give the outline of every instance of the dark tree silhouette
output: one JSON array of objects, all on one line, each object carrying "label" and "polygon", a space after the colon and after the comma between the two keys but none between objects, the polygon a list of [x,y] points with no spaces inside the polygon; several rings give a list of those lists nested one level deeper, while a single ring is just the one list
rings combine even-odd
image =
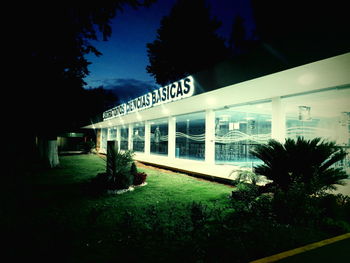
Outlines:
[{"label": "dark tree silhouette", "polygon": [[[11,72],[17,81],[15,86],[8,94],[9,98],[15,105],[16,116],[10,119],[13,132],[9,135],[13,137],[8,148],[16,152],[16,142],[19,137],[23,141],[33,143],[35,137],[40,137],[44,140],[55,140],[58,133],[80,127],[84,101],[83,78],[87,76],[89,63],[84,56],[90,52],[98,56],[100,53],[89,41],[100,39],[107,40],[111,34],[110,22],[117,12],[122,10],[123,6],[127,4],[136,8],[147,4],[153,1],[125,0],[117,0],[113,1],[101,2],[78,1],[22,2],[16,6],[6,7],[11,19],[16,22],[12,24],[10,38],[13,44],[12,61],[16,64]],[[16,154],[29,147],[24,147],[22,142]]]},{"label": "dark tree silhouette", "polygon": [[251,0],[256,25],[257,35],[266,47],[273,51],[276,55],[283,59],[286,63],[290,67],[307,63],[332,56],[338,55],[350,51],[350,29],[348,19],[348,10],[346,1],[339,0],[329,1],[324,1],[310,0],[306,1],[300,0],[287,1],[269,0],[264,1],[256,0]]},{"label": "dark tree silhouette", "polygon": [[232,28],[229,40],[229,47],[233,55],[241,54],[244,50],[247,39],[246,38],[246,30],[244,24],[244,20],[241,16],[237,15],[238,16],[235,16],[232,24]]},{"label": "dark tree silhouette", "polygon": [[98,86],[100,87],[85,89],[84,92],[84,100],[85,106],[82,105],[83,112],[81,113],[82,118],[82,122],[87,123],[94,123],[98,122],[103,120],[102,119],[101,113],[108,109],[112,108],[114,105],[118,104],[119,100],[117,96],[113,92],[109,90],[104,88],[103,86]]},{"label": "dark tree silhouette", "polygon": [[158,84],[164,85],[206,68],[226,58],[229,50],[225,47],[224,40],[218,36],[215,32],[221,24],[217,19],[211,18],[209,8],[204,0],[178,0],[171,10],[169,15],[164,17],[158,30],[156,40],[147,44],[147,49],[149,60],[149,64],[146,69],[155,79]]}]

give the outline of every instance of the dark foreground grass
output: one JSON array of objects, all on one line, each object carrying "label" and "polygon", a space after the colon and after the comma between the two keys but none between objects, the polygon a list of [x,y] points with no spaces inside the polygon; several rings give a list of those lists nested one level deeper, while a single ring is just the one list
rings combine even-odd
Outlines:
[{"label": "dark foreground grass", "polygon": [[161,172],[153,169],[138,168],[148,174],[147,185],[121,195],[91,195],[89,181],[99,173],[105,171],[105,161],[96,155],[61,156],[61,167],[53,170],[23,169],[23,175],[14,180],[3,192],[6,205],[1,208],[2,248],[11,254],[11,261],[22,260],[38,262],[211,262],[244,262],[316,241],[330,236],[328,234],[310,229],[277,224],[271,221],[267,215],[234,213],[229,197],[232,187],[196,179],[185,175]]},{"label": "dark foreground grass", "polygon": [[[128,232],[132,232],[132,228],[141,226],[153,231],[157,224],[183,225],[180,221],[187,216],[188,208],[194,202],[201,202],[204,207],[217,207],[223,208],[228,205],[228,198],[231,188],[227,186],[198,180],[189,176],[163,173],[149,169],[140,169],[148,174],[147,185],[121,195],[110,195],[96,196],[89,194],[89,182],[97,173],[105,171],[105,160],[95,155],[61,156],[61,167],[51,170],[42,170],[34,169],[26,175],[25,182],[17,181],[18,185],[13,187],[6,199],[12,203],[7,205],[6,215],[2,219],[2,224],[5,228],[7,243],[13,256],[21,255],[25,257],[50,261],[59,259],[65,262],[106,262],[119,258],[122,253],[125,257],[125,245],[129,243],[132,237],[128,237]],[[139,253],[128,247],[127,253]],[[141,245],[147,247],[147,243]]]}]

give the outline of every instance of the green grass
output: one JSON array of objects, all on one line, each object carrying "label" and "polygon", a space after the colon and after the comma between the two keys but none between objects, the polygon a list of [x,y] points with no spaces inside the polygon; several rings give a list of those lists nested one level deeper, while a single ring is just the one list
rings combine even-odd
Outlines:
[{"label": "green grass", "polygon": [[3,250],[11,253],[14,262],[21,256],[21,260],[40,262],[119,262],[121,258],[129,262],[246,262],[330,237],[329,233],[302,226],[294,226],[277,222],[269,214],[241,213],[234,212],[232,201],[228,198],[233,188],[229,186],[197,179],[183,174],[169,173],[147,168],[138,168],[147,174],[147,185],[120,195],[93,195],[90,191],[91,181],[97,174],[105,171],[105,160],[96,155],[60,156],[61,166],[55,169],[41,169],[33,167],[22,167],[23,175],[12,179],[3,189],[2,205],[0,211],[0,222],[3,229],[1,237]]},{"label": "green grass", "polygon": [[[120,195],[110,195],[94,196],[88,193],[89,181],[99,173],[105,171],[105,161],[96,155],[60,156],[61,167],[54,169],[34,169],[26,178],[26,183],[20,188],[19,199],[13,207],[12,214],[16,214],[16,218],[12,218],[7,223],[7,229],[17,229],[13,232],[7,231],[15,246],[20,247],[29,255],[50,261],[58,258],[66,263],[68,259],[74,262],[105,262],[116,258],[115,253],[129,241],[124,232],[127,228],[141,226],[145,232],[148,228],[152,231],[160,225],[172,230],[177,226],[187,227],[189,219],[189,210],[193,202],[201,203],[203,207],[223,209],[229,205],[228,197],[232,189],[228,186],[200,180],[181,174],[171,174],[145,168],[139,170],[147,173],[147,185]],[[133,224],[126,222],[132,216]],[[149,243],[160,241],[149,241]]]}]

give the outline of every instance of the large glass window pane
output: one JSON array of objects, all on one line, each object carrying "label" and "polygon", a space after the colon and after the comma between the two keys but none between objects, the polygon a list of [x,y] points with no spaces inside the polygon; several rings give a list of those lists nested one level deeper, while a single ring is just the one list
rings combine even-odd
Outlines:
[{"label": "large glass window pane", "polygon": [[203,112],[185,115],[177,116],[176,119],[176,157],[190,159],[200,160],[204,160],[205,154],[205,113]]},{"label": "large glass window pane", "polygon": [[229,109],[220,110],[215,112],[215,157],[216,163],[228,163],[244,167],[251,167],[260,161],[250,155],[250,151],[256,144],[266,143],[271,137],[271,102],[265,102],[267,103],[251,104],[228,108]]},{"label": "large glass window pane", "polygon": [[144,152],[145,144],[145,125],[142,123],[135,123],[133,129],[133,150],[136,151],[140,152]]},{"label": "large glass window pane", "polygon": [[128,150],[128,139],[129,131],[128,127],[124,127],[120,129],[120,149],[123,150]]},{"label": "large glass window pane", "polygon": [[168,153],[168,119],[160,119],[162,120],[157,120],[150,122],[151,132],[150,136],[151,140],[151,153],[165,155],[169,154]]},{"label": "large glass window pane", "polygon": [[[312,93],[305,95],[295,96],[282,99],[286,115],[286,137],[291,138],[295,138],[301,136],[307,139],[311,139],[316,137],[320,137],[329,140],[334,141],[349,152],[350,144],[350,87],[345,89],[334,90]],[[337,164],[343,166],[349,173],[349,153],[346,160]]]},{"label": "large glass window pane", "polygon": [[114,128],[109,128],[108,131],[108,140],[112,141],[116,140],[117,131],[116,127],[112,127]]},{"label": "large glass window pane", "polygon": [[103,128],[102,130],[101,128],[101,144],[100,144],[101,146],[100,147],[102,151],[102,152],[106,152],[107,148],[107,137],[108,133],[107,135],[108,131],[107,128]]}]

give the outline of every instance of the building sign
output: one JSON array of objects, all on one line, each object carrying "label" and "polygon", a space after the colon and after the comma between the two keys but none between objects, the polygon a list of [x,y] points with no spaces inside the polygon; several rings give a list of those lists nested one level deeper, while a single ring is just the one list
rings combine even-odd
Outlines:
[{"label": "building sign", "polygon": [[192,96],[194,93],[194,87],[193,78],[190,76],[185,78],[166,86],[160,88],[139,97],[117,106],[104,112],[103,115],[103,120],[107,120],[112,118],[145,109],[162,104],[175,101],[181,99]]}]

